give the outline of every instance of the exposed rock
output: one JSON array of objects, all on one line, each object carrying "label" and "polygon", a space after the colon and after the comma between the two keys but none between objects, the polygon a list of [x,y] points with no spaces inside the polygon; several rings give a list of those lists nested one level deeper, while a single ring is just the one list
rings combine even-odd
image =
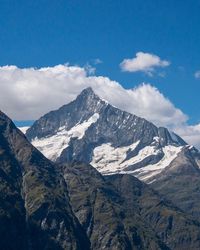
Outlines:
[{"label": "exposed rock", "polygon": [[131,174],[147,182],[149,178],[158,174],[173,160],[186,144],[180,137],[170,132],[165,128],[158,128],[150,122],[144,119],[116,108],[98,97],[90,87],[82,91],[80,95],[72,102],[64,106],[57,110],[49,112],[34,123],[32,127],[28,129],[26,134],[29,140],[48,158],[56,162],[63,163],[75,160],[81,162],[92,164],[99,171],[104,174],[127,173]]},{"label": "exposed rock", "polygon": [[200,230],[199,232],[200,223],[196,221],[164,198],[144,183],[143,183],[134,177],[130,175],[113,175],[111,176],[107,176],[106,178],[109,182],[113,184],[122,197],[124,197],[125,201],[125,206],[130,215],[133,211],[137,211],[138,215],[149,225],[150,225],[162,241],[171,249],[200,249]]},{"label": "exposed rock", "polygon": [[127,209],[124,205],[124,200],[113,186],[105,181],[102,175],[89,165],[77,163],[73,163],[73,164],[62,166],[62,170],[64,174],[65,179],[68,184],[68,189],[73,210],[86,232],[91,242],[92,249],[111,249],[115,250],[142,249],[168,249],[157,236],[151,227],[149,226],[142,220],[133,207],[131,213],[127,211]]},{"label": "exposed rock", "polygon": [[18,130],[7,116],[0,112],[0,204],[0,234],[1,232],[0,249],[4,250],[11,249],[32,249],[89,249],[89,242],[82,228],[77,219],[72,212],[68,197],[67,188],[63,178],[57,171],[53,163],[48,160],[26,140],[25,136]]}]

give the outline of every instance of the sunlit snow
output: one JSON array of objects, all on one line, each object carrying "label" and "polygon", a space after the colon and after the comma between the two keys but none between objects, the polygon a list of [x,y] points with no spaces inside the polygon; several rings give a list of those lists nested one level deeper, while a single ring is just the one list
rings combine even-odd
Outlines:
[{"label": "sunlit snow", "polygon": [[182,149],[184,147],[180,146],[178,147],[176,146],[169,145],[164,147],[163,146],[162,150],[164,154],[163,158],[157,163],[155,164],[150,164],[144,167],[134,171],[132,173],[137,177],[144,181],[158,174],[165,168],[176,158],[178,154]]},{"label": "sunlit snow", "polygon": [[84,135],[86,131],[91,125],[97,121],[99,117],[99,113],[96,113],[92,116],[86,121],[77,124],[69,130],[66,129],[65,126],[59,128],[56,134],[52,136],[43,138],[40,139],[36,138],[32,141],[32,144],[45,155],[48,159],[55,160],[59,157],[64,149],[67,148],[71,138],[78,137],[76,138],[81,139]]},{"label": "sunlit snow", "polygon": [[[162,148],[162,149],[158,149],[154,146],[147,146],[141,149],[137,155],[127,160],[126,159],[127,154],[128,150],[133,151],[136,147],[138,145],[139,141],[129,146],[125,147],[116,148],[112,147],[110,143],[106,144],[102,144],[102,145],[95,148],[93,152],[93,158],[90,165],[92,165],[103,174],[124,173],[132,174],[137,177],[145,181],[151,177],[156,175],[162,171],[166,167],[175,159],[180,151],[181,151],[182,147],[178,147],[169,145]],[[124,171],[126,167],[133,165],[140,162],[150,155],[156,155],[162,151],[163,151],[164,155],[162,159],[158,163],[154,164],[150,164],[144,167],[142,167],[133,171]]]},{"label": "sunlit snow", "polygon": [[[105,173],[115,173],[123,169],[125,164],[123,162],[126,158],[126,154],[128,150],[134,150],[138,144],[139,142],[138,140],[137,142],[125,147],[120,147],[116,148],[112,147],[110,143],[104,144],[103,144],[100,146],[95,148],[93,152],[93,158],[90,164],[99,170],[100,172]],[[122,166],[123,164],[123,168]]]},{"label": "sunlit snow", "polygon": [[23,133],[25,134],[26,132],[29,128],[29,126],[24,126],[26,127],[18,127],[18,130],[19,128],[22,132]]}]

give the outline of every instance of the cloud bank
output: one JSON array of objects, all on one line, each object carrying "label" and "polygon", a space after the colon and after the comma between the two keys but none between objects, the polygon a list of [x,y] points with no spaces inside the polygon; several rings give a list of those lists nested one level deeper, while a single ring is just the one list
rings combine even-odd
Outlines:
[{"label": "cloud bank", "polygon": [[[158,126],[165,126],[176,131],[180,132],[179,134],[184,137],[187,141],[196,145],[200,145],[200,125],[191,127],[187,126],[188,117],[179,109],[157,89],[149,84],[142,84],[133,89],[124,89],[118,82],[110,80],[108,77],[90,75],[87,68],[82,68],[78,66],[62,65],[58,65],[53,67],[35,68],[26,68],[22,69],[15,66],[6,66],[0,67],[0,106],[1,110],[9,115],[14,120],[29,120],[37,119],[44,114],[61,106],[71,101],[85,88],[90,86],[100,97],[105,99],[113,105],[121,109],[145,118]],[[199,139],[195,138],[198,133]]]},{"label": "cloud bank", "polygon": [[159,56],[153,54],[141,52],[137,52],[135,58],[128,59],[124,59],[121,63],[120,66],[122,70],[122,71],[131,72],[136,72],[140,71],[152,76],[154,71],[155,71],[155,68],[162,67],[160,68],[166,67],[170,65],[170,62],[166,60],[161,60]]}]

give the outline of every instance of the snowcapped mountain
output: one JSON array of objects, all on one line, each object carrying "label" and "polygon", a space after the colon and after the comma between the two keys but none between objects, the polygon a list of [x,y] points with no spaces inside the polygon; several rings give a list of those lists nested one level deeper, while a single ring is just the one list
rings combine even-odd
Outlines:
[{"label": "snowcapped mountain", "polygon": [[[200,223],[167,200],[152,189],[149,185],[145,184],[132,176],[119,174],[103,176],[94,168],[87,164],[74,162],[70,164],[56,164],[48,160],[35,148],[29,143],[24,135],[5,114],[0,111],[0,213],[0,231],[2,236],[0,242],[0,249],[9,250],[17,249],[24,250],[42,250],[46,249],[63,250],[69,249],[74,250],[128,250],[132,249],[141,250],[153,249],[160,250],[200,249]],[[80,129],[76,136],[83,136]]]},{"label": "snowcapped mountain", "polygon": [[75,161],[89,163],[93,166],[100,172],[105,175],[119,173],[126,173],[131,174],[146,182],[152,182],[164,172],[166,172],[167,167],[175,160],[180,153],[193,150],[197,154],[196,150],[189,147],[184,140],[175,134],[162,127],[158,127],[144,119],[116,108],[98,97],[90,87],[81,92],[79,96],[72,102],[63,106],[57,110],[49,112],[34,123],[32,127],[27,130],[26,135],[33,145],[39,149],[47,158],[59,163]]}]

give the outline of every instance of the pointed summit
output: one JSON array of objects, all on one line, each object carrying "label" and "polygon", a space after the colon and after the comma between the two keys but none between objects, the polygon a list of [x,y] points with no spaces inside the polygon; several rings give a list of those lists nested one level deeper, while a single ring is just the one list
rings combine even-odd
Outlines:
[{"label": "pointed summit", "polygon": [[95,93],[91,87],[89,87],[84,89],[83,89],[81,93],[78,95],[76,99],[78,102],[85,103],[87,102],[90,106],[91,101],[92,102],[95,101],[99,102],[97,101],[101,101],[100,97],[97,95]]},{"label": "pointed summit", "polygon": [[88,87],[79,94],[76,99],[68,104],[63,106],[57,110],[49,112],[34,123],[32,127],[27,130],[26,135],[30,141],[36,138],[40,138],[53,135],[57,133],[61,127],[65,127],[66,130],[69,130],[76,125],[88,120],[94,115],[95,117],[100,113],[102,109],[106,108],[107,104],[95,94],[92,88]]},{"label": "pointed summit", "polygon": [[6,113],[3,113],[0,109],[0,120],[3,121],[9,121],[10,119],[4,114]]},{"label": "pointed summit", "polygon": [[7,131],[9,134],[9,131],[8,127],[11,127],[9,128],[14,129],[15,125],[14,124],[8,116],[0,110],[0,132],[1,134],[5,132],[7,129],[8,131]]},{"label": "pointed summit", "polygon": [[88,88],[83,89],[81,93],[79,94],[82,95],[95,95],[95,94],[92,88],[90,87],[86,87]]},{"label": "pointed summit", "polygon": [[104,174],[124,173],[124,172],[132,174],[141,179],[146,181],[150,177],[155,176],[159,173],[175,159],[185,143],[176,136],[172,137],[168,130],[164,128],[159,128],[146,120],[121,110],[107,103],[94,93],[91,87],[83,90],[75,100],[57,110],[47,114],[33,124],[33,126],[25,133],[29,140],[45,154],[45,156],[54,161],[61,162],[69,162],[74,160],[91,164]]}]

